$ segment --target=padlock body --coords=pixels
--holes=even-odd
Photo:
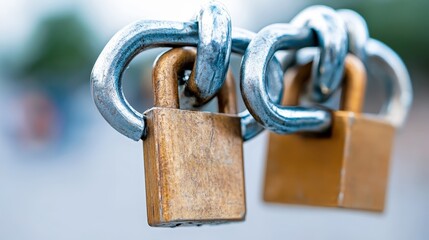
[[[322,137],[306,136],[301,134],[285,135],[270,134],[264,188],[264,200],[268,202],[298,204],[348,208],[375,211],[384,211],[385,198],[391,152],[395,132],[395,128],[387,122],[371,117],[344,111],[336,111],[334,115],[334,121],[330,137]]]
[[[146,187],[147,209],[149,225],[154,226],[170,227],[188,225],[215,224],[234,221],[243,221],[246,213],[242,140],[240,118],[232,115],[220,114],[155,107],[144,113],[148,130],[147,137],[143,142]]]

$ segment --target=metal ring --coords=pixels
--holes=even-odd
[[[338,10],[339,13],[346,23],[349,37],[349,41],[350,51],[361,59],[364,63],[370,76],[379,79],[384,79],[387,90],[387,100],[379,113],[379,117],[389,122],[397,128],[403,127],[412,103],[413,94],[411,82],[409,74],[405,65],[399,56],[390,48],[381,42],[374,39],[370,39],[366,22],[359,14],[351,10]]]
[[[283,90],[283,73],[281,64],[277,58],[273,57],[271,61],[268,64],[268,73],[266,77],[268,91],[269,97],[273,102],[280,103]],[[263,126],[258,123],[251,115],[247,109],[239,114],[241,120],[242,132],[243,140],[246,141],[251,139],[256,136],[264,130]],[[239,54],[244,54],[249,44],[256,34],[253,32],[238,28],[233,28],[232,47],[232,52]]]
[[[186,89],[189,93],[188,95],[193,97],[192,105],[199,106],[212,99],[220,89],[224,82],[229,64],[232,40],[231,38],[232,30],[230,15],[223,5],[216,1],[210,1],[203,6],[197,17],[199,31],[199,41],[197,47],[197,57],[192,74],[196,75],[190,78],[186,85]]]
[[[95,64],[91,74],[91,82],[93,98],[98,109],[107,122],[120,133],[134,140],[138,141],[144,135],[145,123],[142,114],[131,107],[124,97],[121,85],[121,80],[123,72],[131,60],[139,53],[147,49],[157,47],[188,46],[197,46],[198,42],[198,24],[195,22],[181,22],[144,20],[130,24],[117,33],[108,43],[102,51]]]
[[[277,50],[295,50],[306,47],[316,47],[318,43],[314,32],[309,27],[297,28],[287,24],[273,24],[261,30],[252,40],[247,49],[242,61],[241,72],[241,89],[244,101],[249,111],[256,120],[266,128],[274,132],[282,134],[300,131],[322,131],[327,130],[330,126],[332,121],[332,117],[329,111],[316,108],[293,107],[287,106],[280,106],[272,102],[268,96],[265,78],[267,71],[267,66],[269,61]]]
[[[305,9],[296,16],[291,22],[292,25],[299,27],[309,27],[316,33],[319,44],[321,47],[320,55],[316,55],[314,59],[313,77],[310,83],[312,87],[310,93],[311,98],[318,102],[322,102],[328,99],[336,89],[338,89],[342,81],[344,70],[344,62],[348,51],[347,46],[347,34],[345,24],[336,11],[331,8],[324,6],[313,6]]]

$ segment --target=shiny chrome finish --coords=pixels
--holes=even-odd
[[[339,87],[342,81],[344,70],[344,61],[348,51],[347,46],[347,36],[346,27],[343,20],[342,20],[337,12],[331,8],[324,6],[313,6],[307,8],[298,14],[291,22],[291,24],[297,27],[309,27],[316,33],[320,49],[320,55],[316,55],[314,61],[313,76],[311,82],[311,86],[310,97],[317,102],[322,102],[328,99]]]
[[[223,5],[216,1],[211,1],[202,6],[197,18],[199,33],[199,40],[197,50],[197,59],[192,74],[196,74],[187,82],[186,89],[190,94],[186,95],[194,98],[192,101],[194,106],[199,106],[207,102],[213,98],[220,89],[224,82],[229,64],[232,40],[231,38],[232,30],[230,15]]]
[[[266,128],[274,132],[281,134],[291,133],[299,131],[323,131],[329,128],[332,120],[332,116],[328,111],[317,108],[310,108],[281,106],[272,102],[267,92],[266,79],[268,62],[274,55],[277,50],[295,50],[306,47],[316,47],[318,43],[317,39],[313,31],[309,28],[297,28],[287,24],[273,24],[261,30],[254,38],[249,45],[243,58],[241,69],[241,89],[244,101],[249,111],[256,120]]]

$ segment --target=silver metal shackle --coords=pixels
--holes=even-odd
[[[250,43],[242,60],[240,85],[243,98],[248,110],[256,120],[266,128],[272,131],[280,134],[291,133],[299,131],[323,131],[328,129],[332,121],[332,117],[329,111],[323,110],[315,107],[309,108],[293,106],[281,106],[276,103],[272,102],[267,92],[266,76],[268,63],[272,58],[277,50],[297,50],[306,47],[314,47],[319,46],[315,32],[308,27],[300,28],[295,27],[288,24],[273,24],[262,29],[253,39]]]
[[[386,100],[384,105],[379,113],[379,117],[389,122],[397,128],[401,128],[405,122],[412,104],[413,92],[410,76],[404,63],[401,59],[391,48],[379,41],[370,38],[366,22],[361,15],[351,10],[338,10],[339,13],[346,23],[349,39],[350,52],[359,57],[365,65],[369,75],[373,78],[384,80],[386,88]]]
[[[126,100],[123,93],[121,83],[122,74],[131,60],[138,54],[147,49],[157,47],[190,46],[197,46],[198,42],[198,24],[195,22],[182,22],[160,21],[144,20],[130,24],[115,34],[105,47],[99,56],[93,68],[91,75],[91,82],[93,99],[99,111],[109,124],[119,132],[124,135],[136,141],[140,139],[144,136],[145,124],[143,115],[130,106]]]
[[[121,84],[122,74],[131,60],[139,53],[150,48],[161,47],[190,46],[196,46],[201,57],[197,59],[195,69],[199,71],[201,81],[195,83],[203,97],[210,98],[210,93],[214,96],[223,84],[230,56],[231,46],[231,27],[229,15],[223,7],[215,2],[210,2],[201,9],[199,17],[200,22],[184,22],[143,20],[130,24],[115,34],[102,51],[93,68],[91,75],[92,94],[96,105],[102,115],[110,125],[125,136],[137,141],[145,134],[145,124],[142,114],[131,107],[124,97]],[[205,73],[201,73],[204,68]]]
[[[318,102],[326,101],[340,86],[342,82],[344,71],[344,63],[348,50],[348,42],[346,29],[346,25],[337,12],[332,8],[325,6],[313,6],[305,9],[292,19],[291,24],[297,27],[309,27],[316,33],[318,44],[320,47],[320,54],[315,54],[313,62],[312,76],[310,84],[311,88],[309,94],[310,98]]]

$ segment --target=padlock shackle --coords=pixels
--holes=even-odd
[[[154,65],[152,78],[153,82],[154,102],[154,107],[169,108],[180,108],[180,103],[178,93],[178,76],[186,70],[192,69],[197,57],[196,51],[188,48],[174,48],[159,56]],[[221,88],[217,95],[219,113],[236,114],[237,112],[236,96],[234,79],[232,74],[229,70],[224,84]],[[191,78],[195,77],[191,74]]]
[[[174,48],[158,56],[154,64],[152,71],[152,81],[154,101],[154,107],[169,108],[173,108],[180,109],[180,103],[178,93],[178,84],[179,76],[183,74],[186,69],[191,69],[195,61],[196,52],[191,49],[179,48]]]
[[[222,113],[236,115],[238,111],[237,102],[237,97],[236,90],[235,79],[231,70],[228,70],[226,78],[224,84],[218,93],[217,99],[218,101],[218,109],[219,113]]]
[[[358,113],[361,113],[363,108],[365,96],[366,82],[367,81],[365,68],[362,62],[356,57],[350,54],[345,59],[344,79],[343,82],[340,109],[346,111]],[[289,70],[285,73],[284,82],[284,88],[282,104],[286,106],[294,106],[299,105],[300,94],[305,89],[306,85],[311,77],[311,73],[312,63],[302,65]]]
[[[365,67],[363,63],[356,57],[350,54],[345,58],[345,71],[344,78],[342,86],[342,93],[341,97],[340,110],[358,113],[362,113],[364,107],[366,90],[367,80],[367,75]]]

